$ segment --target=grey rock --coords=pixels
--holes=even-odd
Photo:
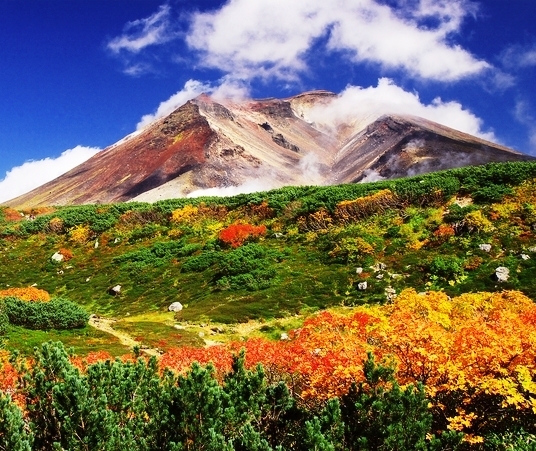
[[[495,271],[495,275],[497,279],[498,282],[504,282],[508,281],[509,277],[509,269],[505,267],[497,267]]]

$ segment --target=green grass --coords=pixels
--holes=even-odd
[[[10,326],[5,338],[5,348],[12,350],[17,350],[23,355],[32,355],[35,348],[40,346],[42,342],[51,341],[62,341],[67,349],[72,349],[76,355],[86,355],[91,352],[105,350],[114,356],[119,356],[127,354],[131,352],[129,348],[120,344],[117,338],[88,326],[82,329],[63,331],[50,330],[48,331],[38,331],[25,329],[17,326]]]

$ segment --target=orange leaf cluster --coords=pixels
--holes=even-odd
[[[257,226],[245,223],[234,223],[219,232],[218,237],[224,243],[234,248],[236,248],[242,245],[247,241],[253,239],[266,235],[266,229],[265,225]]]
[[[27,287],[25,288],[11,288],[0,290],[0,297],[15,297],[26,301],[37,302],[47,302],[50,300],[50,296],[48,292],[44,290],[33,287]]]
[[[489,414],[501,421],[513,412],[536,412],[536,305],[520,292],[508,291],[497,293],[471,293],[452,298],[441,292],[418,293],[411,289],[401,292],[393,304],[374,307],[358,307],[349,314],[321,313],[306,320],[302,328],[289,333],[290,340],[277,342],[255,339],[204,349],[186,348],[168,351],[160,360],[163,366],[183,372],[194,360],[203,363],[212,361],[217,369],[225,371],[229,368],[232,354],[244,347],[247,367],[263,364],[269,377],[274,380],[285,380],[293,391],[306,401],[323,400],[346,393],[352,384],[363,380],[362,365],[368,351],[373,352],[377,361],[390,360],[397,367],[396,375],[400,384],[422,382],[425,386],[434,412],[445,421],[444,427],[478,435]]]

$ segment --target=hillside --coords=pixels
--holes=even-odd
[[[176,317],[182,322],[231,324],[256,319],[278,318],[337,305],[347,306],[386,302],[390,296],[410,286],[418,291],[442,290],[451,295],[474,291],[518,290],[536,298],[536,282],[533,277],[536,259],[534,179],[536,175],[535,163],[507,163],[452,170],[393,181],[326,187],[290,187],[272,191],[225,198],[174,199],[151,204],[133,203],[33,209],[19,212],[3,207],[0,248],[0,287],[23,287],[35,285],[57,296],[65,296],[83,306],[90,313],[124,320],[121,324],[139,337],[151,324],[137,325],[133,318],[144,318],[143,323],[174,323],[166,308],[177,300],[185,307]],[[508,280],[497,281],[497,267],[508,268]],[[161,335],[172,332],[171,326],[165,326]],[[54,261],[51,257],[59,252],[61,261]],[[119,294],[109,290],[120,284]]]

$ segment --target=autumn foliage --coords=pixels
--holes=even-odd
[[[13,297],[27,301],[38,302],[47,302],[50,300],[50,296],[48,292],[44,290],[33,287],[28,287],[24,288],[11,288],[0,290],[0,298],[5,297]]]
[[[397,367],[396,376],[399,384],[424,383],[438,429],[465,432],[470,441],[478,441],[481,434],[508,428],[510,422],[515,421],[528,424],[536,419],[536,312],[535,304],[520,292],[508,291],[497,293],[471,293],[452,298],[441,292],[418,293],[410,288],[402,292],[392,305],[356,308],[349,313],[323,312],[306,320],[301,328],[290,333],[290,340],[277,342],[256,339],[205,349],[185,348],[168,351],[161,359],[161,365],[183,372],[194,360],[203,363],[211,361],[220,372],[228,371],[232,360],[231,356],[242,348],[246,349],[246,365],[251,368],[261,362],[271,378],[284,380],[306,402],[317,402],[344,395],[352,385],[363,381],[363,362],[371,351],[378,361],[390,361]]]
[[[235,248],[239,247],[249,240],[253,240],[263,236],[266,234],[266,225],[257,226],[246,223],[234,223],[219,232],[218,238],[225,244]]]

